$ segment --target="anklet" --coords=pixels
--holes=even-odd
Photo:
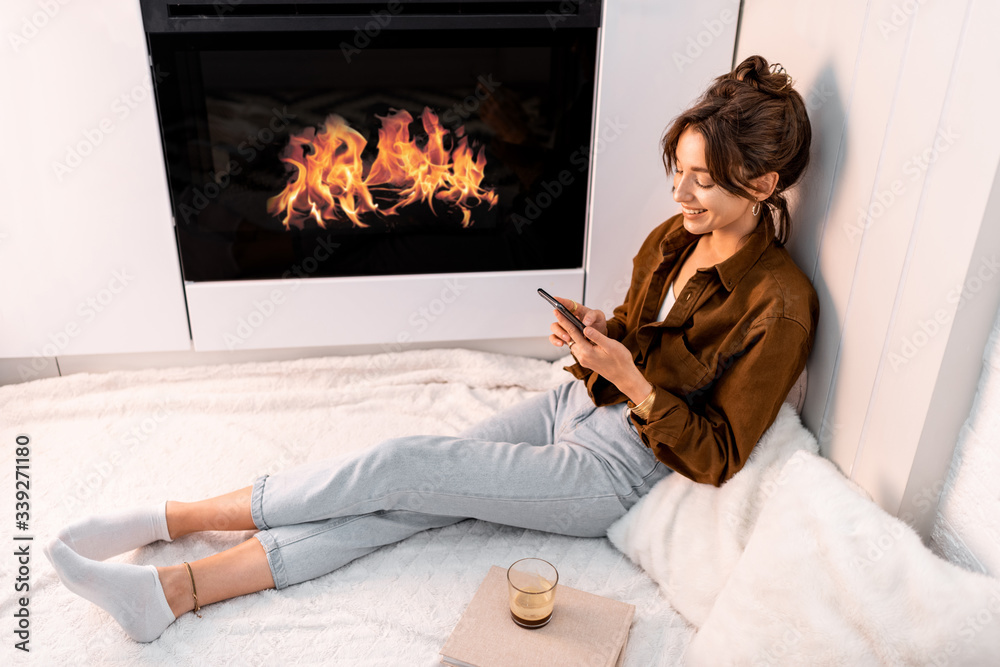
[[[196,588],[192,570],[191,565],[187,562],[182,563],[187,567],[187,570],[191,579],[192,587],[192,593],[194,600],[195,606],[193,610],[194,613],[197,617],[202,618],[201,614],[199,612],[201,607],[198,601]]]

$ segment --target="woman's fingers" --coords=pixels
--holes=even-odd
[[[603,345],[609,338],[594,327],[588,325],[588,327],[583,331],[586,338],[599,347],[603,347]]]
[[[592,323],[587,321],[586,319],[589,315],[593,320],[595,316],[590,315],[594,310],[585,306],[581,303],[574,301],[574,300],[561,297],[554,297],[579,319],[588,325]]]
[[[580,330],[575,327],[562,313],[557,310],[553,310],[557,320],[558,324],[569,337],[569,339],[563,339],[569,342],[579,343],[588,341],[587,339]]]
[[[587,326],[595,326],[600,330],[603,324],[606,320],[602,311],[590,308],[573,300],[562,297],[554,297]]]
[[[603,312],[599,310],[580,305],[575,315],[587,326],[592,326],[599,331],[606,328],[606,320]]]
[[[568,342],[572,340],[570,336],[564,328],[559,322],[553,322],[550,326],[550,330],[555,338],[560,339],[563,343]]]
[[[564,306],[571,312],[577,313],[579,309],[580,305],[576,302],[574,300],[562,297],[555,297],[557,301],[558,301]]]

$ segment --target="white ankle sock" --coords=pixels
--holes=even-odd
[[[142,566],[119,563],[106,563],[90,560],[80,556],[59,539],[54,539],[45,546],[44,552],[67,588],[104,609],[115,619],[132,639],[139,642],[150,642],[157,638],[175,619],[164,594],[155,566]]]
[[[165,502],[155,505],[85,518],[62,529],[56,536],[85,559],[102,560],[132,550],[159,540],[171,541],[165,515]]]

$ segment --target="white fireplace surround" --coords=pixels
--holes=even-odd
[[[192,283],[185,284],[194,348],[203,351],[379,344],[383,350],[404,349],[421,342],[530,337],[546,331],[552,319],[551,309],[534,293],[538,287],[582,301],[584,271],[580,270],[501,272],[348,278],[286,279]]]
[[[147,53],[138,1],[97,0],[85,6],[56,1],[48,12],[30,0],[16,0],[0,10],[20,32],[3,58],[13,61],[4,70],[9,89],[29,91],[30,104],[4,109],[8,126],[25,128],[22,154],[32,166],[35,178],[22,186],[33,193],[15,204],[10,220],[45,220],[39,227],[0,225],[0,253],[11,255],[5,269],[16,275],[37,275],[37,258],[16,249],[43,246],[54,275],[32,279],[30,289],[6,294],[0,308],[7,325],[0,334],[0,358],[57,358],[71,367],[73,358],[98,354],[240,351],[351,346],[491,341],[518,339],[544,342],[527,348],[553,356],[544,346],[552,311],[534,294],[537,287],[580,301],[597,298],[608,310],[623,297],[631,258],[647,230],[673,212],[656,146],[666,121],[689,101],[708,78],[730,66],[737,19],[731,2],[716,2],[680,9],[652,3],[606,2],[600,49],[627,56],[600,60],[588,178],[602,186],[589,188],[585,259],[580,269],[471,274],[184,283],[180,273]],[[651,87],[642,64],[670,60],[661,40],[672,33],[678,41],[703,23],[711,27],[710,41],[683,73],[671,71]],[[629,172],[636,154],[647,164],[640,178]],[[615,91],[623,85],[636,92],[629,98]],[[122,285],[115,281],[116,272],[132,277]]]

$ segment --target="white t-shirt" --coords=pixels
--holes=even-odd
[[[676,300],[673,283],[671,283],[667,288],[665,297],[659,313],[657,321],[661,321],[665,320],[669,312]]]

